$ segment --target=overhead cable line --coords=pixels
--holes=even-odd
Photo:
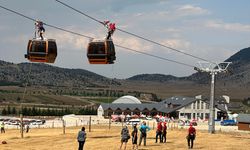
[[[169,59],[159,56],[144,52],[142,52],[138,50],[133,49],[123,46],[115,44],[115,46],[131,51],[142,54],[156,58],[167,61],[175,63],[186,66],[194,68],[195,67],[197,66],[193,66],[188,64],[173,60]],[[86,38],[93,39],[95,38],[82,34],[72,31],[59,27],[42,22],[45,23],[43,24],[52,28],[53,28],[66,32],[79,36],[85,37]],[[0,8],[2,8],[6,10],[16,14],[20,16],[30,20],[36,22],[36,19],[32,18],[18,12],[5,7],[0,5]]]
[[[42,23],[45,25],[56,29],[61,30],[65,32],[66,32],[80,36],[82,36],[86,38],[92,39],[92,37],[86,35],[80,34],[76,32],[71,31],[66,29],[63,29],[63,28],[48,24],[44,22]],[[35,22],[38,21],[36,19],[29,17],[18,12],[5,7],[0,5],[0,7],[11,12],[16,14],[20,16]]]
[[[115,44],[116,47],[118,47],[129,50],[135,52],[146,55],[157,58],[163,60],[172,62],[182,65],[194,68],[195,66],[184,63],[177,61],[169,59],[159,56],[155,55],[140,51],[133,49],[118,45]]]
[[[194,58],[204,61],[209,62],[215,64],[217,63],[211,61],[194,55],[184,52],[181,50],[174,48],[171,47],[160,43],[150,39],[144,37],[127,31],[118,28],[116,29],[122,32],[133,36],[146,41],[157,45],[163,47],[177,52]],[[81,11],[76,9],[69,5],[59,0],[54,0],[57,2],[77,12],[95,21],[99,23],[104,24],[102,21],[100,21],[97,19]]]

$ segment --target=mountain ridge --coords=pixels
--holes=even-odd
[[[26,83],[26,79],[30,71],[29,83],[32,85],[55,86],[66,86],[81,87],[79,86],[86,87],[106,87],[110,84],[111,80],[110,79],[92,72],[82,69],[74,69],[62,68],[46,64],[36,63],[22,63],[16,64],[0,60],[0,80],[1,82],[10,83],[14,83],[22,85],[22,84]],[[112,84],[117,84],[119,85],[120,83],[116,81],[111,81],[114,83]],[[31,71],[30,69],[31,66]]]
[[[249,86],[250,84],[250,47],[241,50],[237,52],[233,55],[224,61],[227,62],[231,62],[233,63],[229,65],[228,70],[226,73],[221,73],[216,76],[216,80],[217,79],[219,83],[223,84],[227,83],[237,85],[245,85]],[[210,82],[211,78],[209,74],[207,73],[201,72],[197,72],[190,75],[191,76],[178,77],[170,75],[156,74],[141,74],[137,75],[127,78],[127,80],[149,81],[155,81],[159,82],[166,81],[164,82],[171,81],[191,81],[200,84],[206,84]],[[160,79],[158,81],[157,77],[158,78]]]
[[[164,82],[184,82],[186,81],[193,82],[197,84],[206,84],[210,82],[211,78],[209,74],[207,73],[198,72],[191,75],[190,76],[178,77],[172,75],[156,74],[140,74],[130,77],[126,79],[116,80],[112,80],[101,75],[82,69],[76,69],[62,68],[46,64],[36,63],[22,63],[16,64],[0,60],[0,81],[5,84],[6,83],[11,83],[19,85],[26,83],[27,74],[28,74],[30,66],[31,64],[31,72],[29,82],[29,84],[34,85],[52,86],[81,87],[109,87],[110,84],[121,85],[120,81],[124,82],[129,81],[141,81]],[[231,61],[232,63],[229,67],[227,73],[221,73],[216,76],[216,78],[220,84],[248,86],[250,85],[250,47],[241,50],[236,53],[224,61]]]

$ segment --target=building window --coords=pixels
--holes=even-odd
[[[201,113],[200,118],[201,119],[203,119],[204,115],[203,117],[203,113]]]
[[[191,119],[191,113],[187,113],[185,114],[187,118],[187,119]]]
[[[200,101],[198,99],[197,104],[197,109],[200,109]]]
[[[180,113],[180,116],[184,116],[184,113]]]
[[[204,103],[201,101],[200,100],[201,105],[201,109],[204,109]]]
[[[205,119],[209,119],[209,113],[205,113]]]
[[[209,104],[206,103],[206,109],[209,109]]]
[[[191,119],[195,119],[196,117],[196,113],[193,113],[193,118]]]

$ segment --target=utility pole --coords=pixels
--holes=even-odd
[[[214,63],[204,62],[199,62],[200,68],[193,68],[196,70],[200,72],[205,72],[210,73],[211,77],[211,86],[210,97],[209,110],[210,116],[209,114],[208,131],[209,133],[214,134],[215,132],[215,99],[214,101],[215,93],[215,76],[219,73],[226,72],[226,71],[228,67],[231,62]]]
[[[23,132],[24,127],[23,124],[24,126],[23,121],[23,114],[21,112],[20,117],[20,128],[21,138],[25,137],[23,135],[24,130]]]

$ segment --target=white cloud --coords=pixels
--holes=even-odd
[[[49,31],[51,32],[46,33],[45,37],[47,38],[56,39],[58,47],[61,48],[69,50],[81,51],[86,49],[89,42],[89,39],[85,37],[76,35],[71,33],[55,30]],[[75,27],[71,26],[73,27],[67,27],[63,28],[66,29],[70,31],[72,31],[76,33],[82,34],[87,36],[95,38],[100,38],[93,34],[96,33],[91,30],[86,31],[86,29],[84,30],[74,26]]]
[[[147,52],[152,51],[153,47],[152,45],[145,44],[145,43],[138,39],[134,37],[127,38],[123,37],[115,37],[114,40],[113,40],[115,44],[129,48],[143,52]]]
[[[19,45],[25,43],[27,44],[29,39],[32,39],[27,35],[19,35],[15,36],[9,36],[2,39],[2,42],[5,43],[16,45]]]
[[[178,8],[177,7],[176,13],[181,16],[185,16],[196,15],[202,15],[209,14],[211,13],[207,10],[197,6],[189,5],[184,5],[182,6]]]
[[[207,21],[205,24],[205,26],[211,28],[220,29],[232,31],[245,32],[250,32],[250,25],[246,25],[238,23],[227,23],[220,21]]]
[[[170,47],[173,48],[184,50],[189,49],[191,45],[191,43],[182,39],[165,39],[167,40],[164,40],[160,43],[162,44]]]
[[[56,39],[58,47],[65,48],[63,49],[77,50],[81,50],[86,48],[87,47],[88,39],[68,33],[64,32],[59,32],[61,33],[55,32],[57,33],[52,33],[48,34],[47,38],[48,37],[51,38]]]

